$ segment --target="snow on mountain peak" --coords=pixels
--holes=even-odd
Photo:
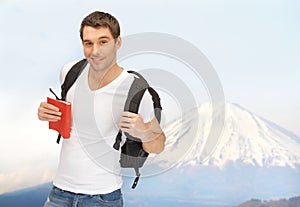
[[[283,167],[288,166],[293,168],[300,163],[300,138],[285,130],[273,123],[266,120],[236,104],[228,103],[225,104],[225,116],[221,112],[212,113],[212,105],[209,103],[205,103],[190,111],[170,124],[166,126],[165,131],[167,138],[166,148],[162,155],[151,158],[149,162],[156,163],[162,167],[166,167],[173,164],[178,166],[185,165],[211,165],[223,168],[228,162],[239,163],[262,167],[279,166]],[[206,156],[202,156],[204,154],[210,131],[214,130],[214,126],[212,126],[214,119],[220,119],[220,116],[224,116],[224,126],[221,136],[212,138],[216,139],[213,143],[215,144],[213,152]]]

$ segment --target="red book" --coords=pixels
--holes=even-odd
[[[57,131],[65,139],[70,137],[70,133],[71,117],[71,103],[66,101],[58,100],[47,97],[47,103],[51,104],[59,108],[59,111],[62,113],[61,118],[59,121],[53,122],[49,122],[49,129],[52,129]]]

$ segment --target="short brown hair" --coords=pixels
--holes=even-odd
[[[80,37],[82,41],[83,39],[83,28],[86,26],[90,26],[96,28],[100,27],[104,27],[109,28],[110,31],[115,40],[117,38],[120,36],[120,27],[118,22],[116,18],[110,14],[108,13],[97,11],[95,11],[84,18],[81,24],[80,31]]]

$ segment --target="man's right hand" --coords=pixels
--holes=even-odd
[[[48,121],[52,122],[59,121],[61,118],[62,113],[59,110],[59,108],[53,105],[46,102],[41,102],[39,107],[38,110],[38,116],[39,120],[44,121]]]

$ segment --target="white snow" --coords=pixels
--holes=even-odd
[[[173,165],[181,166],[182,165],[211,165],[223,168],[228,162],[238,162],[243,164],[263,167],[280,166],[284,167],[288,166],[293,168],[300,163],[300,138],[295,135],[268,121],[236,104],[228,103],[225,104],[225,114],[222,114],[222,110],[217,109],[213,116],[211,103],[204,103],[197,108],[190,111],[182,117],[167,125],[165,132],[167,137],[166,150],[159,156],[153,157],[150,162],[155,163],[163,167],[167,167]],[[224,127],[220,137],[210,137],[210,142],[215,144],[213,153],[205,154],[207,140],[209,134],[212,130],[216,130],[212,124],[214,119],[222,120],[222,116],[224,116]]]

